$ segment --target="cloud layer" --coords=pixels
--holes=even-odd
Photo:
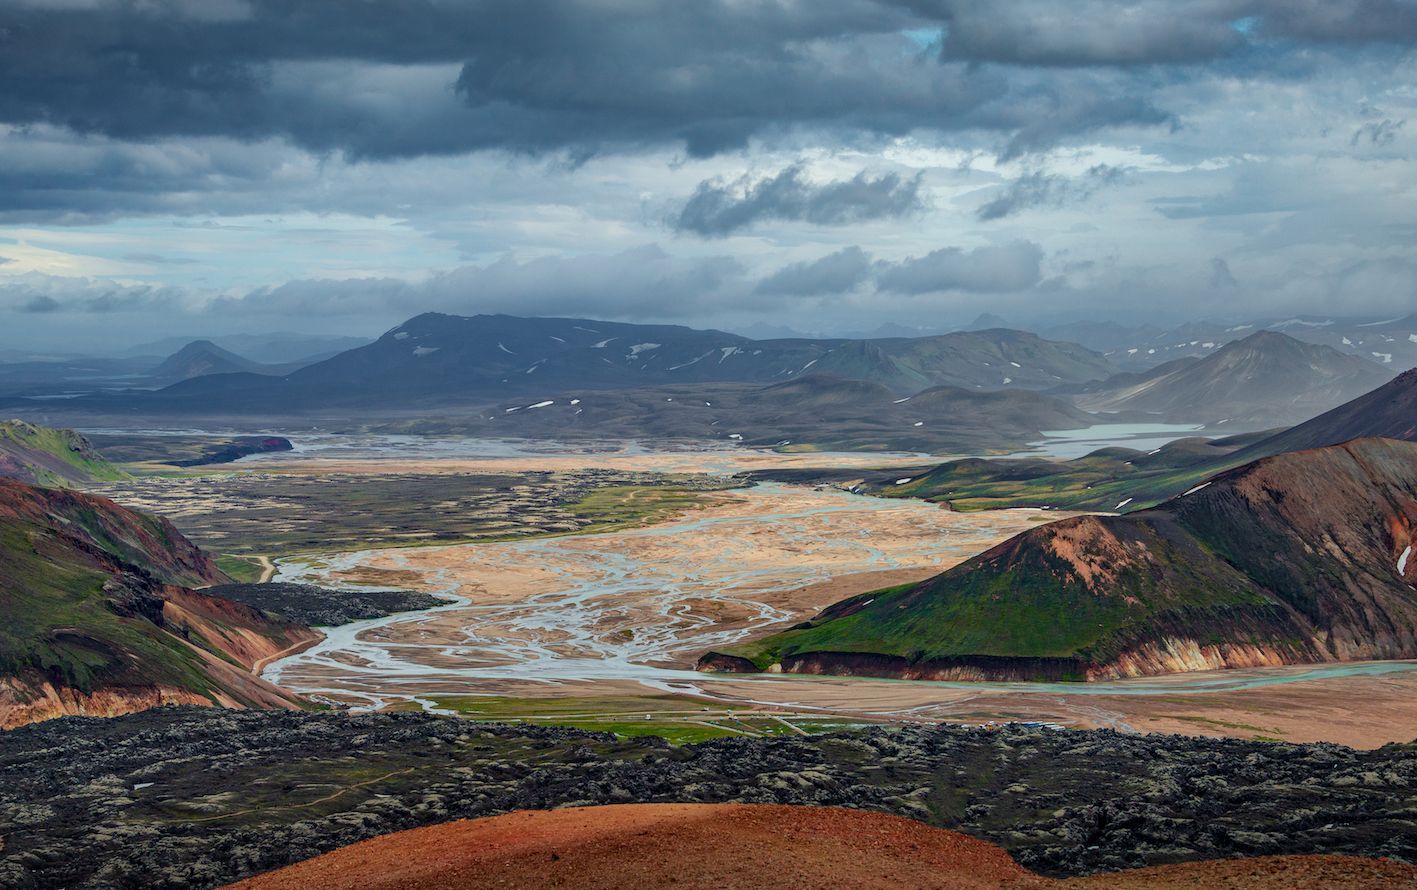
[[[983,310],[1030,317],[1133,317],[1389,311],[1413,300],[1414,242],[1417,3],[1412,0],[722,0],[383,0],[0,0],[0,323],[24,338],[63,344],[88,322],[99,332],[334,324],[371,331],[423,310],[541,312],[844,329],[960,322]]]

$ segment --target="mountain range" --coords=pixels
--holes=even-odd
[[[814,619],[787,631],[704,656],[701,669],[873,675],[918,679],[1092,680],[1222,668],[1417,657],[1417,531],[1417,443],[1372,438],[1261,459],[1213,477],[1158,507],[1118,516],[1077,516],[1035,528],[923,583],[858,595],[831,606]]]
[[[1103,378],[1114,370],[1101,356],[1074,344],[1047,341],[1033,334],[1006,330],[952,333],[933,337],[872,340],[753,340],[725,332],[664,325],[639,325],[578,319],[424,314],[394,328],[374,342],[273,380],[252,374],[224,374],[175,385],[151,397],[153,406],[218,405],[240,411],[263,405],[266,410],[323,408],[347,405],[403,407],[472,402],[553,393],[573,387],[584,390],[613,390],[676,384],[775,383],[819,372],[881,385],[903,396],[940,384],[979,389],[1040,389]]]
[[[1417,313],[1391,317],[1287,316],[1252,319],[1245,321],[1194,321],[1170,328],[1148,325],[1129,325],[1103,321],[1086,321],[1036,328],[1040,336],[1077,342],[1105,355],[1114,364],[1129,371],[1144,370],[1178,359],[1203,357],[1231,342],[1264,330],[1282,333],[1308,343],[1320,345],[1379,364],[1395,372],[1417,367]]]

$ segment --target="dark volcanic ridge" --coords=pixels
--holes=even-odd
[[[206,588],[201,592],[220,598],[249,605],[290,622],[315,627],[337,626],[355,621],[378,618],[400,612],[426,609],[444,604],[448,601],[429,594],[402,590],[335,589],[300,583],[272,582],[259,584],[221,584]]]
[[[1364,752],[1327,744],[1299,745],[1009,726],[997,730],[913,726],[780,739],[727,739],[677,748],[655,738],[620,739],[604,734],[538,726],[485,724],[415,714],[365,715],[161,708],[109,720],[67,718],[0,733],[0,820],[7,841],[0,853],[0,885],[19,888],[96,887],[209,888],[392,831],[516,810],[631,802],[775,803],[850,806],[906,816],[999,844],[1027,868],[1049,875],[1075,875],[1221,857],[1316,853],[1417,860],[1417,749],[1405,744]]]

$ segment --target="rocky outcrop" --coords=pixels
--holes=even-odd
[[[239,436],[226,441],[214,444],[197,457],[169,461],[172,465],[182,467],[191,467],[227,463],[233,462],[252,455],[260,454],[292,451],[294,447],[288,438],[277,436]]]
[[[702,670],[777,670],[802,673],[858,674],[918,679],[1108,679],[1213,669],[1417,657],[1417,444],[1389,439],[1363,439],[1339,446],[1270,457],[1222,474],[1155,508],[1119,516],[1080,516],[1032,529],[929,581],[911,587],[861,595],[830,607],[814,620],[770,637],[712,654],[701,662]]]
[[[426,593],[402,590],[334,589],[305,584],[285,582],[269,582],[260,584],[223,584],[204,589],[206,594],[247,604],[264,611],[307,626],[336,626],[360,620],[382,617],[399,612],[426,609],[445,604],[449,601]]]

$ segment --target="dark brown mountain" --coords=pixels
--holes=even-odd
[[[705,656],[700,667],[944,679],[1098,679],[1237,667],[1417,657],[1417,531],[1417,443],[1372,438],[1262,459],[1221,474],[1154,508],[1114,517],[1080,516],[1030,530],[926,582],[854,597],[830,607],[814,620],[782,633]]]
[[[266,367],[220,347],[208,340],[197,340],[189,343],[165,359],[151,371],[152,376],[160,380],[178,381],[216,374],[247,373],[272,373]]]

